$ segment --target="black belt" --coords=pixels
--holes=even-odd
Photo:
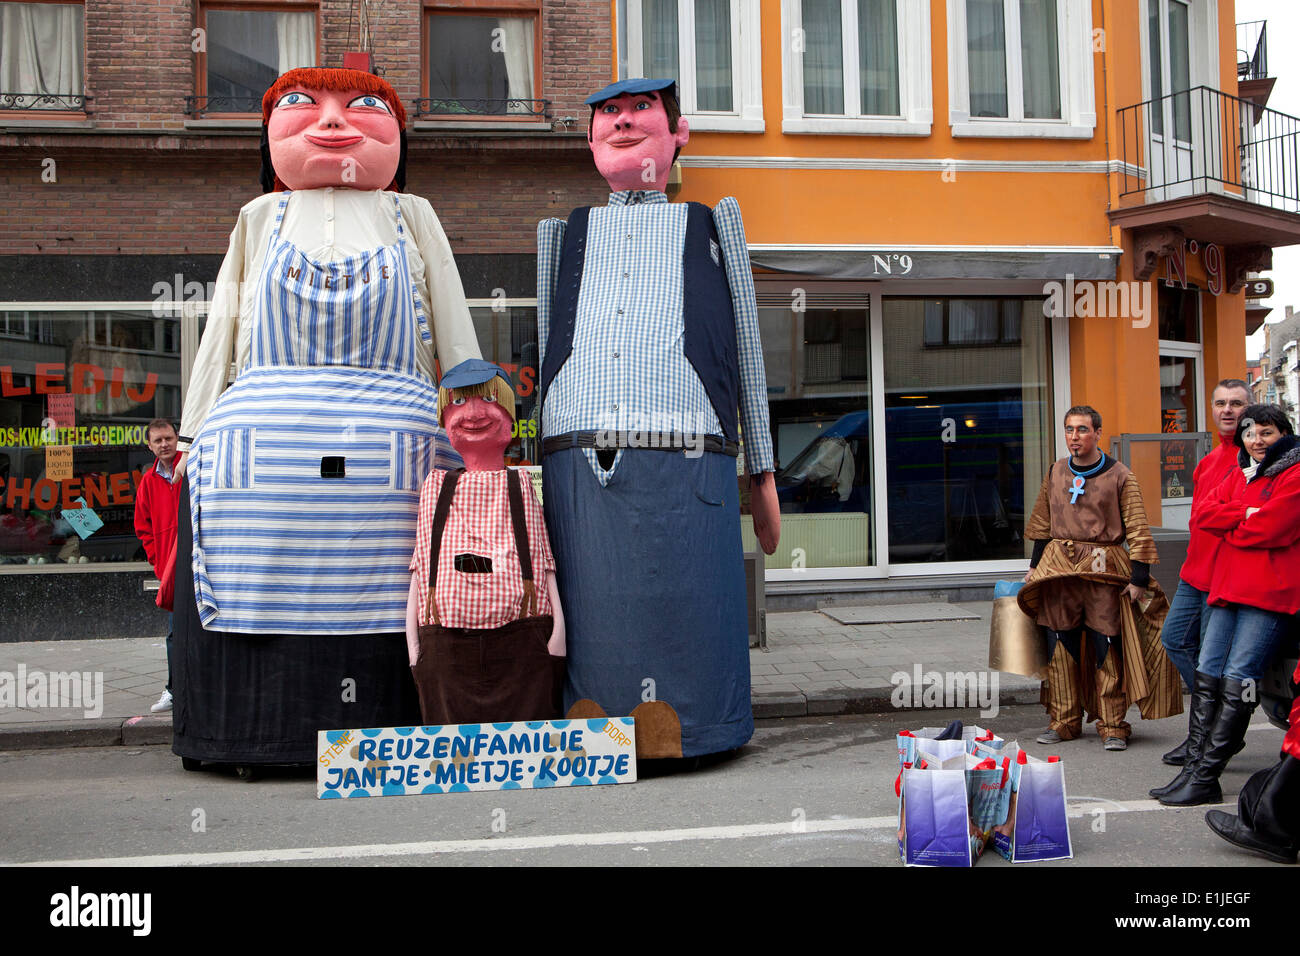
[[[611,449],[625,448],[655,450],[674,452],[693,449],[726,455],[734,458],[738,456],[739,446],[738,442],[712,435],[692,436],[694,440],[688,445],[685,434],[677,432],[665,433],[655,431],[633,432],[606,430],[572,432],[565,435],[546,438],[542,443],[543,456],[570,448]],[[636,437],[635,443],[628,439]]]

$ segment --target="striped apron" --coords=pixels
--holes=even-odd
[[[335,635],[403,632],[421,482],[433,465],[447,466],[450,448],[437,423],[435,386],[416,368],[416,350],[433,339],[408,267],[400,204],[394,193],[399,241],[332,263],[316,263],[279,233],[289,194],[282,195],[256,290],[250,362],[218,400],[191,447],[188,464],[194,546],[192,567],[198,612],[204,628],[248,634]]]

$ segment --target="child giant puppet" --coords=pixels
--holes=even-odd
[[[674,81],[641,79],[618,82],[587,99],[593,110],[590,139],[596,166],[612,190],[608,206],[576,210],[567,221],[547,220],[539,225],[538,307],[542,400],[544,506],[559,578],[570,655],[565,700],[570,716],[631,714],[637,718],[638,757],[690,757],[738,748],[752,735],[745,585],[740,535],[736,456],[742,431],[756,533],[766,553],[774,552],[779,534],[763,362],[752,277],[738,204],[728,197],[712,210],[698,203],[669,204],[664,190],[675,154],[688,139],[687,123],[679,117]]]
[[[406,661],[405,608],[421,481],[446,445],[437,424],[434,350],[446,367],[480,356],[462,288],[445,235],[426,200],[401,193],[404,111],[391,85],[360,71],[308,68],[283,74],[265,95],[264,189],[275,190],[243,206],[221,271],[183,412],[182,433],[194,437],[187,463],[188,504],[182,498],[176,602],[178,670],[173,749],[185,759],[238,763],[313,762],[319,728],[390,726],[419,720],[418,704]],[[225,387],[232,360],[239,375]]]

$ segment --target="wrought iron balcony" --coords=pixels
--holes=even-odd
[[[1120,109],[1117,114],[1122,162],[1120,196],[1122,205],[1171,201],[1190,196],[1212,194],[1289,213],[1300,213],[1300,119],[1208,87],[1200,86]]]
[[[1268,77],[1267,54],[1267,21],[1261,20],[1236,24],[1237,68],[1239,80],[1256,80]]]
[[[486,116],[528,119],[533,118],[550,118],[551,101],[543,99],[493,98],[421,98],[415,100],[417,119],[436,116],[442,118],[454,117],[467,119]]]
[[[35,112],[47,111],[56,112],[89,112],[88,103],[92,101],[93,97],[77,94],[6,92],[0,92],[0,110]]]
[[[186,115],[198,119],[210,113],[221,114],[252,114],[261,115],[262,107],[262,95],[235,96],[223,95],[221,96],[186,96]]]

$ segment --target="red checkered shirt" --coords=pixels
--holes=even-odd
[[[447,518],[439,558],[435,600],[441,625],[456,628],[496,628],[519,619],[524,583],[510,516],[506,471],[462,471]],[[420,499],[416,543],[410,566],[418,584],[420,626],[431,623],[427,611],[428,567],[434,513],[446,471],[436,469],[423,482]],[[546,572],[556,569],[541,510],[527,473],[519,474],[540,615],[553,613],[546,585]],[[492,558],[492,573],[466,573],[455,570],[454,556],[465,552]]]

